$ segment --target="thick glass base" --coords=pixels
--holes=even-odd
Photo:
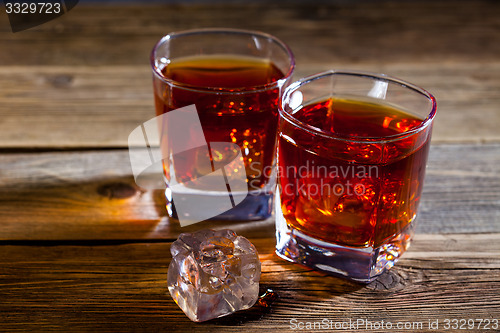
[[[277,241],[276,252],[281,258],[338,276],[346,278],[363,283],[369,283],[376,279],[376,277],[392,267],[409,246],[414,233],[415,225],[414,221],[399,233],[377,248],[369,247],[362,248],[337,245],[318,240],[304,234],[288,227],[284,218],[281,214],[277,214],[276,219],[276,235]]]
[[[233,202],[240,202],[228,210],[227,202],[228,194],[224,193],[219,194],[206,192],[204,193],[187,193],[180,195],[176,194],[176,200],[188,200],[197,204],[189,210],[183,210],[183,216],[178,216],[179,212],[175,207],[175,201],[169,200],[172,196],[168,192],[168,187],[166,191],[167,205],[167,211],[170,217],[180,220],[186,225],[206,220],[219,221],[250,221],[263,220],[269,218],[272,214],[274,193],[259,191],[244,193],[240,199],[237,193],[232,193]],[[212,197],[207,201],[207,195]]]

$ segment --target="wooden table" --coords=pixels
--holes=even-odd
[[[287,3],[231,5],[87,5],[82,3],[61,18],[29,30],[13,34],[3,13],[0,19],[0,331],[123,331],[294,331],[324,320],[335,329],[335,323],[365,321],[365,325],[344,331],[388,332],[387,322],[391,322],[394,331],[436,332],[453,330],[455,320],[473,321],[473,331],[494,330],[494,320],[500,320],[500,73],[500,3],[496,1],[441,1],[423,2],[375,1],[371,2],[291,5]],[[251,223],[203,223],[183,228],[165,218],[164,197],[157,191],[145,191],[135,186],[128,161],[127,138],[131,130],[154,115],[148,55],[153,44],[165,33],[181,29],[217,26],[261,30],[275,35],[290,45],[297,57],[296,78],[331,68],[355,69],[389,73],[426,88],[437,96],[439,105],[415,241],[398,265],[366,287],[285,262],[274,255],[273,220]],[[262,262],[261,290],[273,289],[280,297],[268,307],[258,306],[244,312],[202,324],[191,323],[168,295],[166,280],[170,245],[179,233],[204,227],[230,227],[255,242]],[[395,329],[398,322],[409,329]]]

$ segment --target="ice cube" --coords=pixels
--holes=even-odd
[[[249,240],[241,236],[237,236],[233,231],[227,229],[215,231],[206,229],[191,233],[183,233],[171,246],[172,260],[168,269],[168,289],[173,299],[192,321],[200,322],[224,316],[240,310],[248,309],[254,305],[258,298],[259,283],[261,271],[261,266],[256,248]]]

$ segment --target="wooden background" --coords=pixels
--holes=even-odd
[[[61,18],[24,32],[12,33],[6,15],[0,14],[0,332],[30,331],[250,331],[291,330],[290,319],[306,322],[326,319],[335,322],[363,319],[375,322],[423,322],[423,328],[408,331],[431,332],[427,322],[438,320],[440,331],[444,331],[445,319],[500,319],[500,5],[498,1],[365,1],[308,4],[264,3],[229,5],[189,4],[162,5],[80,4]],[[148,56],[153,44],[166,32],[213,26],[261,30],[277,36],[292,47],[297,59],[296,78],[333,68],[384,72],[424,87],[437,97],[438,109],[415,242],[395,268],[367,286],[355,284],[285,262],[274,255],[273,222],[200,224],[183,228],[165,218],[164,197],[157,191],[145,191],[135,186],[128,161],[127,138],[131,130],[154,115]],[[257,244],[263,266],[261,290],[273,289],[280,297],[268,307],[261,305],[232,316],[202,324],[191,323],[167,294],[166,275],[170,259],[169,246],[179,233],[206,227],[231,227]],[[385,329],[361,329],[357,331],[381,332]]]

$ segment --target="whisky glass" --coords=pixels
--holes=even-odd
[[[372,281],[385,270],[393,266],[410,244],[414,232],[418,206],[421,196],[433,122],[436,111],[436,100],[430,93],[410,83],[381,74],[332,70],[305,78],[291,84],[284,93],[279,106],[280,117],[278,132],[278,183],[276,205],[276,220],[277,254],[284,259],[357,281],[367,283]]]
[[[163,120],[159,126],[162,138],[163,163],[166,186],[167,211],[170,217],[176,218],[185,224],[198,222],[207,219],[245,221],[266,219],[272,214],[275,183],[275,153],[279,99],[294,70],[294,57],[289,47],[273,36],[260,32],[231,29],[198,29],[167,34],[157,43],[151,55],[155,103],[157,116],[170,115],[173,111],[190,106],[195,106],[198,120],[195,125],[184,122]],[[181,154],[176,154],[172,142],[191,148]],[[245,173],[243,185],[237,182],[241,172]],[[239,165],[231,162],[238,158],[243,162]]]

